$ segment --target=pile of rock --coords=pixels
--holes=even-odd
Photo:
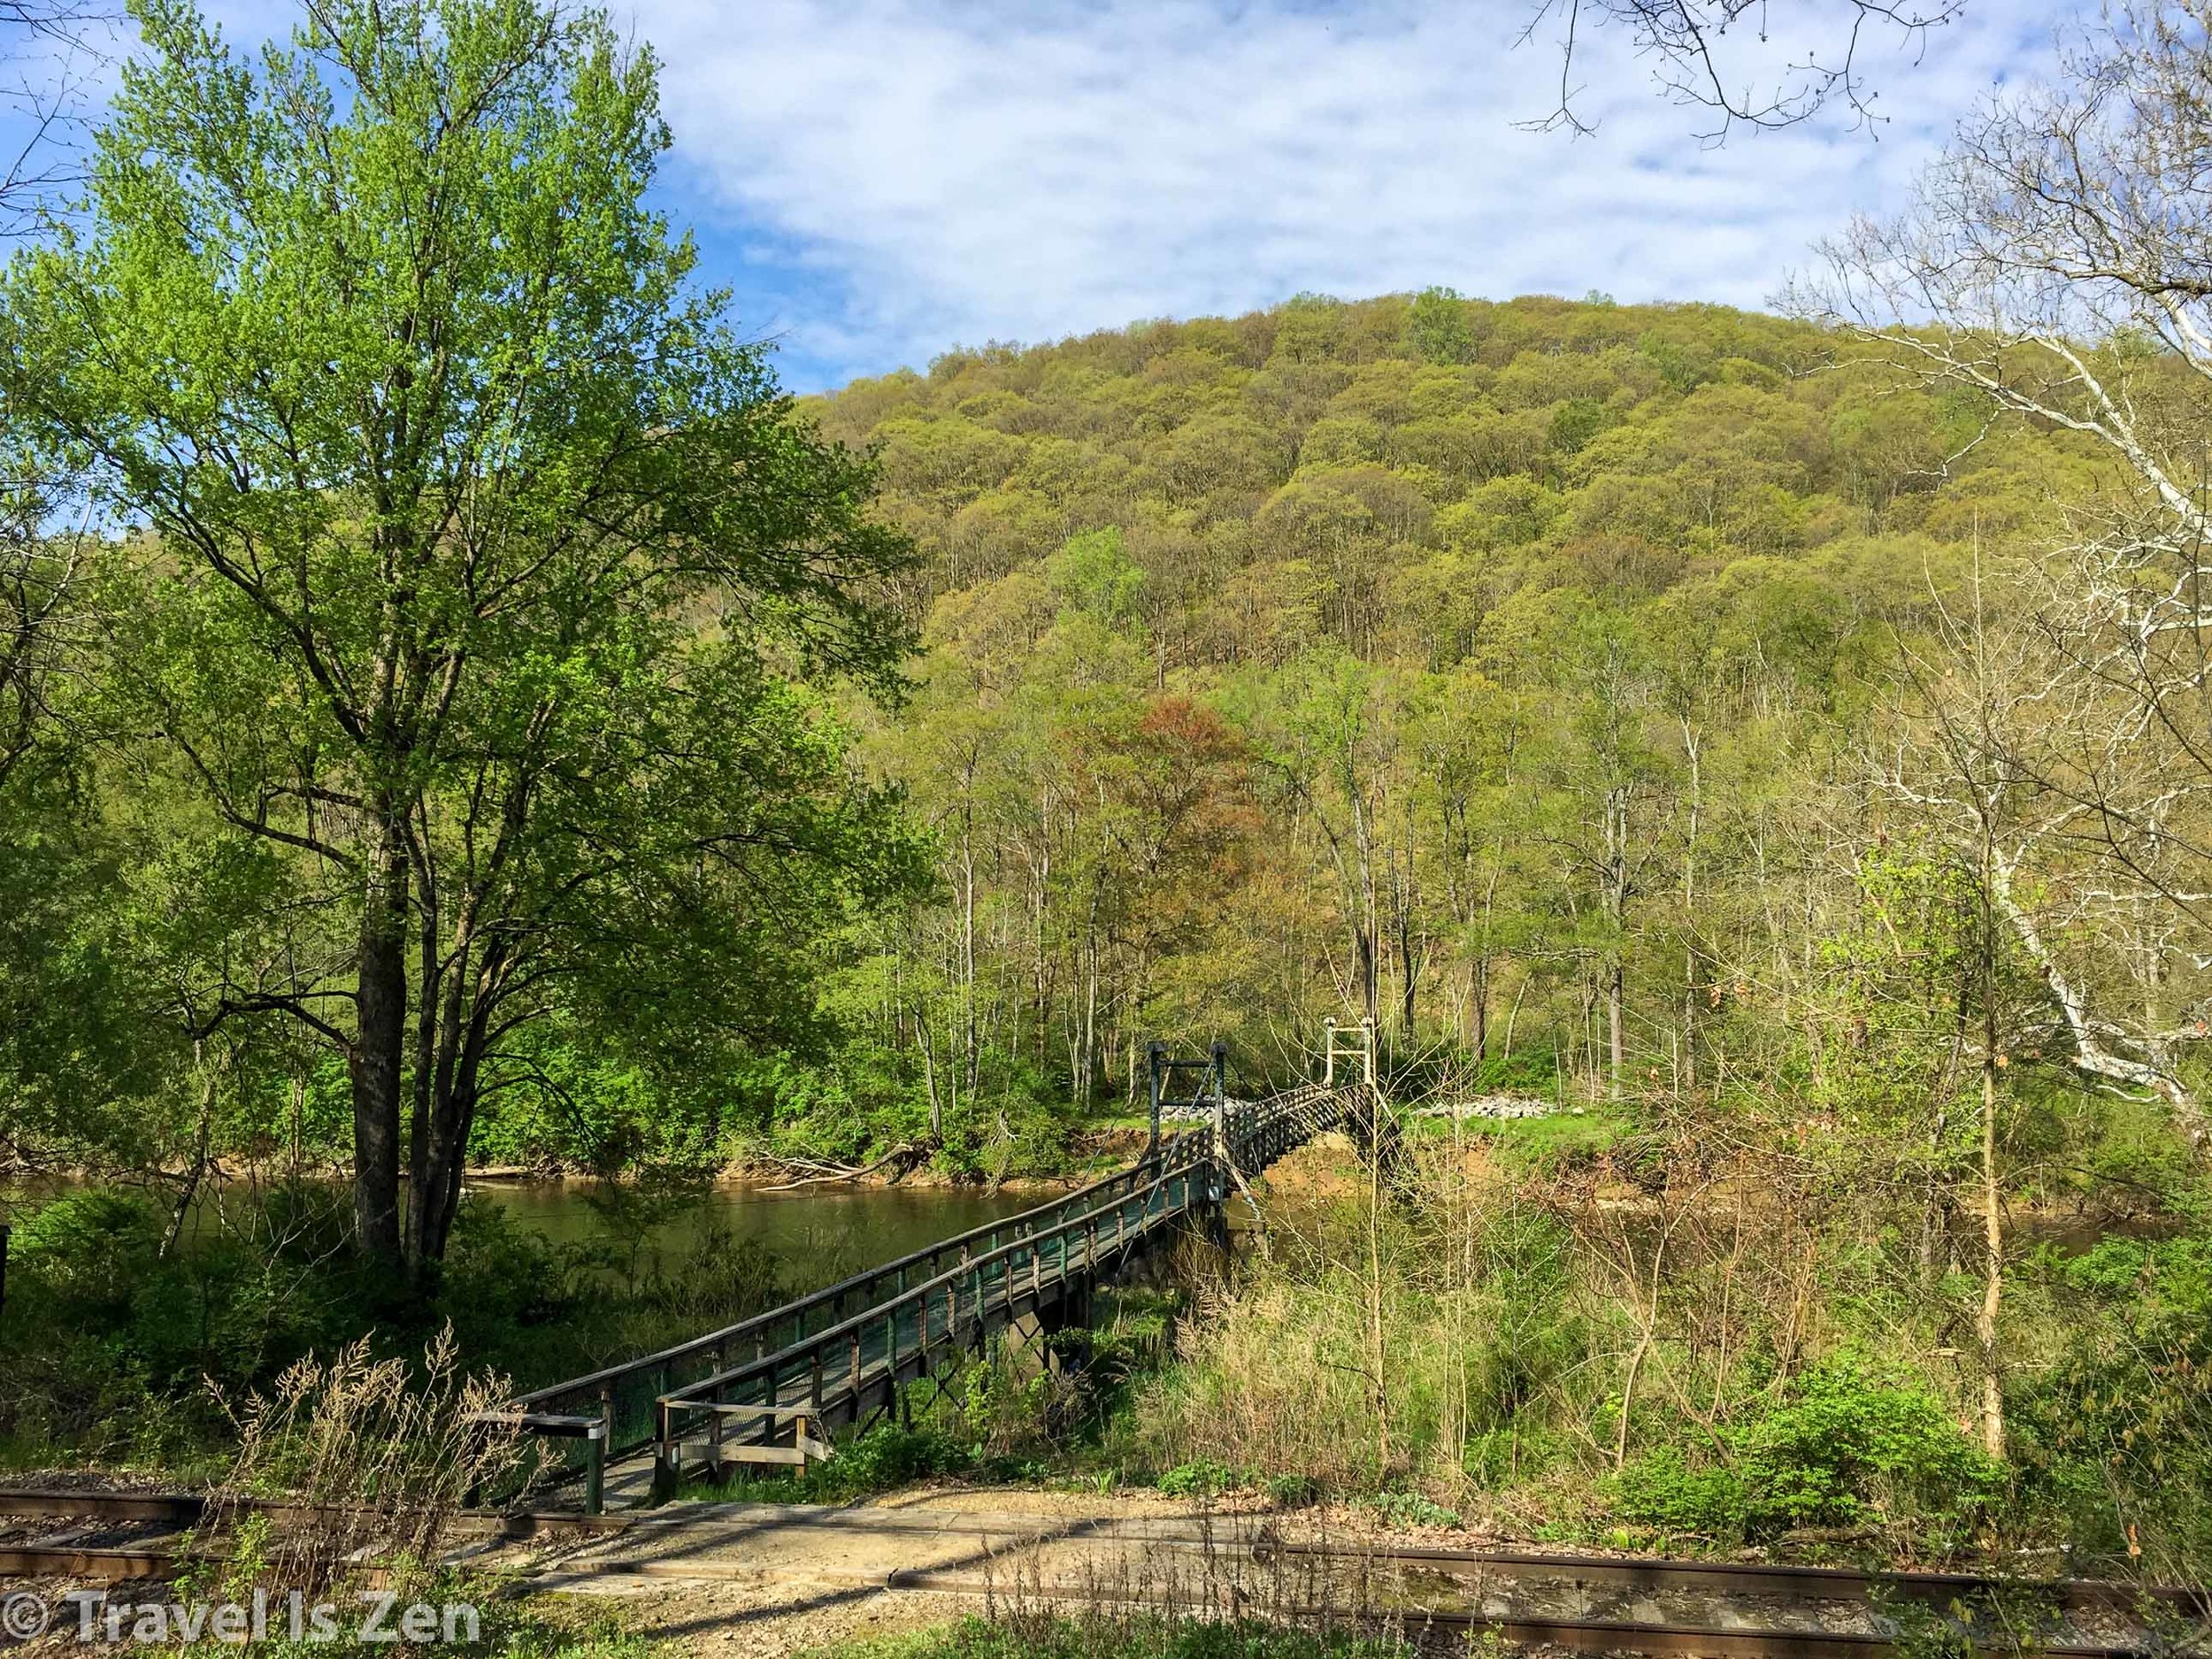
[[[1536,1097],[1505,1094],[1487,1094],[1457,1102],[1423,1105],[1415,1109],[1413,1115],[1427,1118],[1515,1119],[1548,1116],[1563,1110],[1554,1102]]]

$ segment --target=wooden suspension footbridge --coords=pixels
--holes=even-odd
[[[657,1491],[697,1468],[743,1463],[801,1464],[830,1455],[833,1433],[895,1408],[902,1386],[954,1369],[997,1332],[1026,1321],[1043,1333],[1088,1323],[1092,1288],[1180,1233],[1195,1230],[1226,1242],[1225,1205],[1244,1181],[1322,1132],[1341,1127],[1372,1136],[1380,1127],[1372,1078],[1372,1034],[1361,1028],[1365,1065],[1339,1083],[1336,1064],[1351,1049],[1332,1025],[1324,1080],[1255,1102],[1228,1098],[1222,1046],[1200,1061],[1172,1060],[1157,1043],[1150,1048],[1152,1127],[1146,1154],[1131,1165],[1025,1212],[961,1233],[757,1316],[661,1351],[523,1394],[489,1418],[541,1441],[541,1450],[582,1486],[583,1508],[596,1514],[604,1505],[609,1466],[650,1453]],[[1163,1139],[1161,1112],[1170,1106],[1203,1122]],[[1177,1095],[1179,1080],[1195,1075],[1188,1097]]]

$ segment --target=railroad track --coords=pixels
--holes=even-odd
[[[1451,1571],[1551,1576],[1638,1590],[1692,1589],[1824,1601],[1862,1601],[1899,1596],[1939,1604],[1973,1596],[2027,1591],[2070,1609],[2139,1609],[2147,1600],[2191,1617],[2212,1617],[2212,1603],[2203,1590],[2102,1579],[2040,1579],[1944,1572],[1870,1572],[1850,1569],[1772,1563],[1722,1563],[1676,1558],[1607,1557],[1381,1544],[1359,1554],[1378,1563]],[[1324,1544],[1279,1541],[1262,1548],[1283,1556],[1343,1555],[1347,1550]]]
[[[2171,1627],[2212,1619],[2212,1605],[2202,1590],[2090,1579],[2032,1580],[1962,1573],[1884,1572],[1780,1564],[1581,1555],[1375,1542],[1280,1540],[1259,1517],[1105,1524],[1083,1532],[1038,1516],[1010,1527],[1008,1517],[750,1506],[678,1506],[629,1515],[467,1512],[457,1518],[472,1535],[643,1552],[548,1561],[525,1570],[525,1580],[557,1589],[571,1580],[629,1577],[655,1580],[807,1582],[969,1598],[1027,1597],[1041,1604],[1162,1603],[1153,1590],[1118,1593],[1096,1581],[1054,1581],[923,1566],[872,1572],[832,1568],[764,1569],[692,1553],[718,1532],[750,1537],[764,1525],[852,1533],[976,1536],[991,1555],[1008,1556],[1078,1537],[1212,1563],[1241,1556],[1278,1571],[1295,1563],[1317,1580],[1348,1574],[1368,1583],[1378,1569],[1495,1590],[1537,1583],[1645,1594],[1686,1591],[1719,1602],[1923,1604],[1948,1617],[1962,1608],[2010,1595],[2045,1609],[2092,1609],[2129,1619],[2137,1634],[2115,1640],[2038,1640],[2037,1651],[2062,1659],[2122,1659],[2175,1653]],[[1203,1594],[1219,1599],[1215,1610],[1317,1623],[1379,1624],[1422,1645],[1458,1642],[1486,1630],[1511,1643],[1580,1651],[1713,1655],[1713,1659],[1870,1659],[1896,1651],[1895,1638],[1875,1631],[1790,1628],[1745,1621],[1688,1623],[1396,1603],[1384,1611],[1323,1601],[1254,1601],[1243,1588],[1214,1583]],[[56,1578],[111,1585],[165,1578],[176,1565],[173,1542],[159,1535],[100,1542],[98,1532],[191,1527],[205,1516],[206,1502],[196,1494],[0,1490],[0,1517],[77,1524],[74,1535],[0,1542],[0,1577]],[[655,1559],[656,1534],[681,1534],[685,1548],[677,1559]],[[306,1506],[268,1502],[250,1506],[278,1517],[310,1514]],[[2168,1633],[2152,1635],[2153,1612]]]
[[[204,1494],[0,1488],[0,1517],[21,1517],[122,1523],[157,1523],[180,1527],[196,1525],[204,1517],[208,1503]],[[550,1535],[589,1535],[626,1531],[648,1521],[648,1514],[585,1515],[578,1512],[462,1510],[457,1517],[463,1530],[480,1534],[487,1532],[518,1540]],[[315,1507],[276,1500],[237,1499],[231,1507],[278,1518],[307,1517]]]

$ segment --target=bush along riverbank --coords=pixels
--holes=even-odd
[[[345,1194],[321,1183],[228,1193],[178,1228],[171,1209],[141,1191],[93,1187],[19,1207],[13,1222],[4,1317],[0,1317],[0,1462],[15,1468],[61,1465],[157,1471],[188,1479],[218,1466],[229,1454],[235,1427],[219,1399],[266,1391],[294,1362],[367,1339],[380,1356],[407,1357],[449,1324],[462,1366],[526,1386],[581,1372],[747,1317],[788,1297],[787,1266],[757,1243],[704,1223],[657,1246],[637,1216],[595,1239],[557,1244],[481,1198],[463,1202],[444,1271],[430,1291],[410,1291],[352,1253]]]

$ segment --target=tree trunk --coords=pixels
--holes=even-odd
[[[923,1053],[926,1087],[929,1103],[929,1131],[933,1145],[942,1145],[944,1128],[943,1109],[937,1080],[933,1040],[926,1013],[918,1009],[914,1016],[915,1031]]]
[[[1094,1087],[1099,983],[1097,928],[1101,898],[1101,882],[1094,876],[1086,935],[1086,982],[1079,1068],[1076,1082],[1076,1104],[1079,1110],[1088,1106]]]
[[[2003,1242],[1997,1161],[1998,1070],[2001,1063],[1998,1008],[2000,875],[1993,822],[1985,810],[1983,819],[1980,965],[1982,1018],[1980,1169],[1984,1217],[1984,1294],[1976,1325],[1983,1371],[1982,1431],[1985,1451],[1994,1460],[2004,1456],[2005,1425],[1998,1355],[1998,1334],[2002,1288]]]
[[[1608,1048],[1608,1064],[1610,1094],[1617,1099],[1622,1092],[1624,1062],[1624,967],[1617,951],[1609,964],[1606,988]]]
[[[399,1196],[399,1157],[403,1061],[408,1002],[406,919],[409,870],[400,826],[388,824],[369,865],[359,943],[356,1043],[349,1057],[354,1124],[356,1248],[372,1258],[396,1261],[402,1255]]]
[[[441,1064],[433,1114],[430,1153],[422,1162],[422,1177],[411,1194],[408,1235],[412,1266],[419,1282],[433,1280],[447,1250],[452,1225],[464,1188],[466,1155],[480,1091],[481,1063],[486,1050],[492,998],[483,993],[496,971],[488,966],[480,977],[479,993],[457,1054]]]
[[[1366,802],[1357,790],[1355,772],[1348,757],[1346,775],[1352,811],[1358,889],[1355,898],[1357,909],[1355,930],[1360,976],[1361,1005],[1366,1020],[1380,1028],[1379,983],[1380,934],[1371,829]]]
[[[1365,1017],[1371,1024],[1379,1022],[1379,943],[1374,933],[1356,920],[1353,926],[1356,972],[1357,978],[1356,993]]]
[[[442,1105],[437,1093],[449,1072],[452,990],[458,985],[464,962],[457,960],[444,974],[440,970],[441,945],[434,883],[426,876],[418,909],[419,989],[408,1130],[408,1202],[402,1221],[403,1252],[416,1279],[422,1280],[423,1235],[437,1131],[434,1118]]]
[[[1628,788],[1624,784],[1608,790],[1604,804],[1605,865],[1603,902],[1609,933],[1603,989],[1607,1018],[1607,1056],[1610,1094],[1617,1099],[1622,1091],[1624,1065],[1624,954],[1625,910],[1629,882],[1627,844],[1628,828]]]
[[[1412,891],[1411,849],[1409,843],[1405,850],[1405,867],[1395,884],[1395,933],[1402,974],[1401,1037],[1410,1050],[1415,1031],[1419,963],[1413,939],[1414,895]]]
[[[1702,810],[1701,734],[1686,718],[1681,722],[1685,749],[1689,765],[1690,785],[1686,832],[1683,856],[1682,898],[1686,934],[1683,1014],[1678,1087],[1685,1091],[1695,1089],[1697,1077],[1696,1045],[1699,1014],[1697,999],[1701,977],[1697,924],[1696,859]]]
[[[468,1125],[472,1115],[487,982],[496,972],[496,964],[488,961],[479,972],[476,997],[469,997],[470,924],[465,915],[458,929],[451,959],[441,987],[423,986],[424,1029],[432,1038],[427,1061],[430,1076],[416,1090],[418,1108],[411,1133],[409,1202],[403,1233],[406,1259],[419,1282],[427,1284],[442,1256],[465,1169]]]
[[[977,957],[976,939],[977,873],[973,841],[973,768],[971,764],[964,786],[961,840],[962,903],[959,968],[961,976],[963,1064],[966,1089],[972,1102],[979,1092],[979,1052],[977,1004]]]
[[[195,1039],[193,1045],[194,1069],[201,1079],[202,1094],[193,1161],[173,1210],[172,1219],[157,1253],[157,1259],[166,1259],[176,1251],[190,1215],[192,1205],[209,1164],[210,1144],[217,1092],[216,1077],[206,1063],[204,1040]]]
[[[1985,1213],[1985,1286],[1977,1327],[1984,1372],[1982,1421],[1984,1448],[1992,1458],[2002,1458],[2005,1448],[2005,1421],[1998,1359],[1998,1325],[2001,1297],[2003,1250],[1999,1187],[1996,1166],[1996,1061],[1993,1030],[1987,1030],[1982,1070],[1983,1103],[1981,1131],[1982,1196]]]

